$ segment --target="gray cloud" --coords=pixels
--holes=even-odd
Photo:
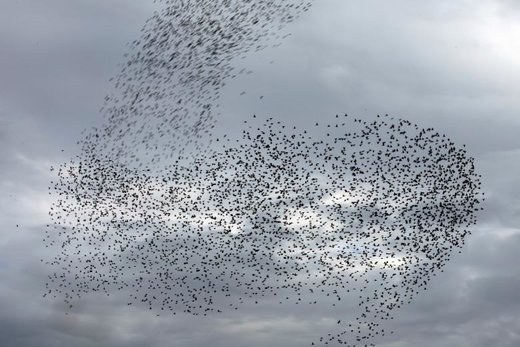
[[[243,119],[255,114],[278,117],[305,127],[317,119],[345,112],[364,117],[386,112],[447,133],[456,143],[466,143],[483,177],[483,187],[488,197],[480,221],[466,247],[412,304],[399,310],[389,327],[397,332],[380,340],[379,347],[497,346],[514,347],[520,344],[519,270],[515,266],[520,245],[520,188],[518,96],[520,69],[515,58],[520,50],[513,34],[518,32],[518,2],[506,0],[498,1],[345,1],[332,0],[318,3],[290,29],[294,33],[281,45],[235,63],[255,72],[230,80],[221,100],[221,116],[216,133],[236,131]],[[62,302],[42,297],[46,270],[39,260],[46,252],[40,240],[45,226],[48,166],[62,162],[78,149],[73,146],[82,128],[101,122],[98,110],[125,51],[125,43],[135,38],[143,22],[155,8],[152,4],[129,1],[20,1],[1,1],[0,26],[0,232],[0,338],[3,346],[232,346],[301,346],[329,329],[337,315],[350,315],[350,303],[332,313],[325,308],[280,306],[276,302],[204,318],[179,315],[158,317],[144,307],[127,307],[122,297],[87,296],[66,316]]]

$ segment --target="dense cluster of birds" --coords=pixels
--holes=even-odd
[[[208,135],[215,124],[221,88],[225,86],[227,81],[241,74],[251,72],[244,69],[237,71],[234,60],[251,52],[259,51],[271,45],[277,45],[287,36],[282,29],[311,7],[311,2],[299,0],[157,0],[163,7],[145,23],[139,38],[130,43],[129,52],[119,74],[113,78],[114,91],[106,96],[104,105],[101,110],[107,120],[102,126],[89,130],[81,145],[88,147],[95,143],[98,151],[127,166],[160,165],[165,158],[164,148],[170,148],[172,158],[187,148],[202,150],[209,144]]]
[[[44,242],[54,252],[45,262],[52,268],[45,295],[61,296],[70,307],[83,296],[98,292],[122,294],[130,304],[146,305],[152,311],[206,315],[257,303],[268,302],[337,307],[356,296],[360,310],[353,321],[339,319],[329,333],[312,343],[372,346],[374,341],[388,333],[382,323],[391,318],[393,310],[410,301],[449,260],[453,250],[462,246],[477,213],[481,199],[479,176],[465,150],[430,128],[424,129],[405,120],[384,116],[368,121],[342,115],[305,130],[272,119],[255,118],[244,123],[242,136],[211,139],[220,93],[228,80],[246,71],[236,71],[233,60],[283,39],[282,29],[308,9],[312,2],[299,0],[157,0],[163,7],[146,22],[138,39],[132,42],[120,73],[114,79],[114,91],[106,97],[102,111],[106,117],[104,125],[88,130],[79,142],[81,153],[73,160],[53,169],[56,178],[50,187],[53,203]]]
[[[462,247],[480,208],[480,179],[467,152],[431,128],[424,129],[408,121],[380,115],[370,121],[345,116],[333,117],[331,124],[317,124],[306,131],[270,118],[263,120],[255,117],[244,125],[241,137],[220,137],[208,151],[172,160],[162,172],[146,168],[130,168],[100,156],[93,148],[88,161],[74,161],[55,169],[59,178],[51,188],[56,199],[51,211],[52,222],[46,238],[48,246],[57,248],[57,255],[48,262],[55,270],[48,283],[48,294],[61,295],[68,304],[91,292],[126,293],[129,304],[147,305],[151,310],[205,315],[273,299],[282,303],[338,306],[354,295],[359,298],[359,313],[354,322],[338,320],[335,331],[317,340],[325,345],[335,342],[352,346],[374,345],[372,341],[388,333],[382,323],[392,317],[392,311],[411,300],[447,262],[455,249]]]

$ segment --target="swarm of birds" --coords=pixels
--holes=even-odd
[[[115,91],[107,96],[102,110],[107,120],[102,126],[88,130],[79,142],[82,151],[76,158],[54,169],[56,177],[49,190],[54,199],[44,242],[55,254],[45,261],[51,268],[46,295],[59,296],[71,307],[81,297],[95,292],[120,293],[128,299],[128,305],[139,304],[159,312],[205,315],[274,300],[281,304],[338,306],[356,296],[360,312],[353,321],[339,318],[332,331],[313,343],[374,346],[373,341],[387,333],[382,322],[392,318],[393,311],[411,300],[447,262],[455,249],[461,248],[475,221],[481,199],[479,175],[465,149],[458,147],[445,136],[398,118],[379,116],[370,121],[338,115],[327,124],[317,124],[311,129],[301,129],[270,118],[245,121],[242,134],[235,138],[225,136],[211,141],[220,91],[227,81],[246,70],[236,72],[232,60],[282,39],[281,29],[311,7],[311,3],[303,0],[158,0],[164,6],[144,26],[140,38],[131,43],[130,51],[119,75],[114,78]]]
[[[303,0],[159,0],[163,9],[155,13],[145,24],[139,38],[130,43],[129,52],[119,74],[113,78],[114,91],[106,96],[104,105],[101,110],[107,122],[98,128],[90,129],[80,145],[88,147],[95,143],[99,151],[128,167],[157,166],[165,159],[164,148],[169,148],[172,158],[187,149],[205,150],[209,142],[208,136],[215,124],[215,115],[221,90],[229,79],[250,71],[243,69],[236,71],[234,60],[273,45],[277,45],[287,36],[282,29],[310,8],[311,3]]]
[[[277,298],[282,302],[317,305],[322,298],[326,304],[336,306],[352,292],[359,296],[361,311],[355,322],[344,322],[343,330],[320,339],[325,345],[334,342],[356,346],[386,333],[381,322],[390,318],[393,310],[410,301],[448,261],[454,249],[462,247],[480,203],[479,177],[466,151],[432,129],[424,129],[406,120],[385,116],[369,121],[337,115],[333,123],[318,125],[307,132],[271,119],[246,121],[241,138],[222,137],[210,150],[188,158],[180,156],[162,174],[151,170],[129,169],[104,158],[91,157],[88,162],[72,162],[57,169],[59,180],[51,187],[58,198],[50,213],[54,221],[46,240],[61,251],[50,263],[56,269],[48,284],[50,293],[61,294],[67,304],[87,293],[100,291],[108,294],[119,290],[128,294],[129,304],[142,303],[152,309],[201,315],[237,308],[246,302],[258,303],[261,298]]]

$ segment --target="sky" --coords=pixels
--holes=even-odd
[[[291,34],[278,45],[233,61],[237,68],[254,71],[229,81],[223,90],[215,133],[220,135],[240,132],[241,122],[255,114],[261,117],[273,117],[304,128],[319,120],[345,113],[367,120],[381,113],[399,117],[446,134],[457,144],[465,144],[481,177],[486,200],[464,248],[411,304],[395,312],[395,318],[388,326],[396,332],[377,343],[382,347],[494,346],[511,347],[520,345],[520,269],[516,266],[520,243],[520,91],[520,4],[513,0],[449,0],[426,1],[396,0],[322,0],[284,30]],[[63,302],[42,297],[47,269],[39,260],[47,254],[42,240],[51,204],[47,187],[53,178],[49,167],[65,162],[80,151],[75,144],[83,129],[103,122],[99,109],[111,85],[108,79],[118,73],[128,43],[137,37],[143,24],[158,6],[151,1],[121,0],[82,0],[14,1],[0,0],[0,236],[0,346],[15,346],[210,346],[299,347],[324,333],[336,318],[325,309],[298,310],[269,303],[211,317],[158,316],[142,307],[127,307],[123,298],[88,295],[66,316]]]

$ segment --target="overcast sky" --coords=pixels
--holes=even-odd
[[[396,333],[377,344],[381,347],[501,346],[515,347],[520,345],[520,186],[520,19],[520,2],[513,0],[441,0],[429,1],[395,0],[321,0],[285,31],[292,33],[282,44],[237,60],[234,64],[254,71],[231,80],[223,91],[216,132],[221,134],[239,131],[241,121],[254,115],[271,116],[304,127],[317,120],[345,113],[366,119],[382,113],[397,116],[444,133],[458,145],[465,144],[482,178],[486,201],[477,225],[463,250],[413,303],[398,311],[390,326]],[[211,346],[300,347],[325,332],[334,318],[325,310],[297,311],[268,304],[208,318],[157,316],[139,307],[128,308],[122,299],[92,295],[84,298],[77,309],[65,316],[62,302],[42,297],[47,269],[39,262],[45,252],[42,240],[49,207],[47,188],[51,179],[49,167],[64,162],[78,151],[75,145],[83,128],[101,123],[100,107],[110,87],[109,78],[117,74],[128,42],[136,38],[142,25],[157,7],[151,0],[0,0],[0,345],[5,347],[48,346],[157,346],[194,347]]]

